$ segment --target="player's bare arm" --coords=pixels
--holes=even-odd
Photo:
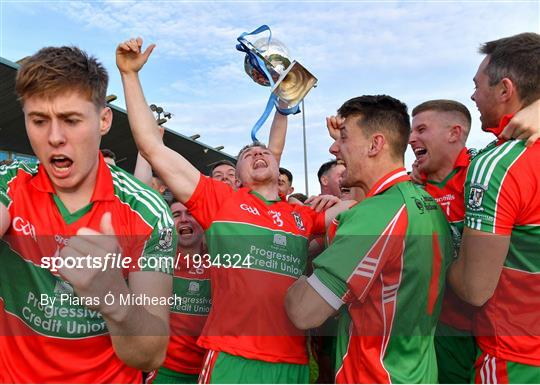
[[[142,156],[140,152],[138,152],[137,157],[134,173],[134,176],[147,185],[151,185],[152,179],[152,168],[149,162]],[[159,130],[162,140],[164,135],[164,128],[161,126],[159,126]]]
[[[331,305],[318,294],[308,282],[306,276],[301,276],[288,290],[285,299],[285,306],[287,314],[289,318],[297,328],[304,330],[320,326],[324,321],[333,315],[336,311]]]
[[[325,226],[327,230],[328,228],[332,222],[336,217],[336,216],[342,212],[347,210],[355,204],[358,203],[354,200],[340,200],[340,201],[331,207],[326,210],[325,215]]]
[[[150,185],[152,181],[152,168],[149,162],[142,156],[140,152],[138,152],[137,157],[135,168],[133,175],[142,182],[148,185]]]
[[[508,139],[512,138],[517,139],[526,140],[526,146],[528,147],[534,144],[540,137],[540,99],[539,99],[516,113],[504,129],[499,138]]]
[[[274,116],[271,127],[269,136],[268,147],[275,157],[279,167],[281,157],[284,149],[287,131],[288,119],[286,115],[283,115],[276,110]],[[286,108],[286,105],[279,105],[283,108]]]
[[[497,286],[504,262],[507,255],[510,243],[510,236],[506,236],[488,233],[465,227],[463,234],[459,258],[449,267],[448,277],[448,281],[457,295],[467,302],[475,306],[481,306],[491,298]]]
[[[138,306],[121,304],[119,295],[136,297],[142,293],[151,298],[160,297],[169,297],[172,290],[172,276],[156,272],[133,272],[129,274],[129,284],[125,281],[120,269],[109,266],[105,269],[81,268],[69,268],[63,267],[58,271],[64,279],[70,282],[79,297],[88,298],[99,298],[95,305],[88,307],[101,313],[107,325],[116,355],[129,366],[148,371],[159,367],[165,358],[169,329],[168,325],[169,305]],[[105,213],[102,218],[100,232],[87,228],[82,228],[77,232],[77,236],[71,238],[68,245],[62,249],[60,256],[82,258],[87,255],[104,258],[108,253],[119,253],[120,249],[112,226],[110,213]],[[107,296],[115,300],[106,300]]]
[[[116,52],[117,65],[121,74],[130,126],[137,146],[141,154],[151,165],[176,197],[183,202],[188,201],[197,186],[200,176],[199,171],[181,155],[165,146],[159,132],[157,123],[145,99],[138,75],[139,72],[148,59],[155,46],[151,45],[142,51],[143,42],[141,38],[126,41],[118,45]]]
[[[2,204],[0,204],[0,238],[3,237],[3,236],[9,227],[11,221],[9,212],[7,208]]]

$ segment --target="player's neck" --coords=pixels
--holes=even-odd
[[[427,174],[427,180],[439,183],[441,182],[453,171],[455,163],[458,157],[464,146],[457,146],[445,154],[444,153],[444,158],[442,162],[441,161],[441,166],[434,171]]]
[[[278,187],[276,183],[265,183],[263,184],[258,184],[251,187],[252,190],[256,192],[267,200],[271,201],[279,199],[278,191],[279,193]]]
[[[382,158],[378,160],[374,158],[374,163],[373,167],[370,167],[371,172],[364,177],[362,181],[357,187],[360,187],[364,192],[367,195],[376,184],[386,175],[400,168],[404,167],[403,161],[397,161],[389,158],[385,159]]]
[[[203,248],[201,244],[199,243],[191,246],[181,246],[179,243],[177,246],[177,254],[180,255],[186,256],[188,255],[193,256],[191,255],[199,254],[199,255],[203,252]]]
[[[95,168],[79,185],[66,189],[55,186],[55,190],[56,194],[70,213],[73,213],[88,205],[90,203],[95,187],[97,175],[97,168]]]

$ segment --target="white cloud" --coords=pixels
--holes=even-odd
[[[348,98],[368,93],[388,93],[406,102],[410,108],[424,100],[435,98],[453,98],[465,103],[478,119],[474,104],[468,98],[472,91],[472,77],[480,60],[476,50],[481,42],[525,31],[539,31],[539,4],[535,1],[514,2],[484,1],[464,2],[403,1],[387,2],[366,1],[350,2],[270,2],[144,1],[128,2],[111,0],[98,2],[78,1],[41,3],[35,7],[12,4],[4,17],[19,17],[21,25],[40,16],[36,9],[46,9],[57,16],[50,20],[51,30],[69,22],[78,24],[81,36],[69,36],[69,43],[94,35],[105,36],[107,41],[86,39],[84,48],[103,57],[111,72],[111,91],[121,94],[119,77],[113,63],[112,45],[132,36],[143,36],[146,42],[157,42],[157,48],[141,74],[147,100],[160,104],[175,115],[168,125],[184,133],[201,133],[203,142],[213,145],[225,144],[227,152],[233,153],[248,139],[251,126],[262,112],[268,96],[268,90],[254,84],[243,72],[243,55],[235,50],[236,38],[241,32],[253,29],[264,23],[271,25],[275,37],[286,43],[293,57],[302,63],[319,78],[319,85],[306,99],[310,172],[315,172],[319,165],[330,157],[327,151],[331,141],[326,135],[324,117],[333,113]],[[290,117],[291,127],[284,159],[301,175],[301,117]],[[19,36],[17,55],[27,46],[27,54],[33,52],[37,37],[30,39],[27,30],[4,30],[4,36]],[[481,146],[490,140],[474,125],[470,139],[471,144]],[[45,42],[50,31],[44,30],[39,35]],[[261,136],[267,136],[269,121]]]

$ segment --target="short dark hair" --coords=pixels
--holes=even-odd
[[[281,175],[285,175],[288,179],[290,184],[291,183],[292,185],[293,180],[293,176],[291,172],[288,170],[282,167],[279,167],[279,174]]]
[[[210,174],[211,175],[216,168],[222,165],[227,165],[232,167],[236,169],[236,167],[234,163],[228,160],[224,159],[222,160],[220,160],[211,165]]]
[[[107,157],[113,159],[115,162],[116,160],[116,155],[112,150],[108,149],[101,149],[101,154],[102,152],[103,157]]]
[[[16,93],[23,104],[25,99],[34,96],[45,97],[56,96],[64,91],[77,90],[85,94],[96,107],[104,107],[106,103],[106,93],[108,82],[108,73],[102,64],[98,62],[96,58],[89,55],[77,47],[71,46],[45,47],[29,58],[25,58],[17,73],[15,87]]]
[[[298,200],[303,203],[306,201],[308,197],[304,194],[300,193],[296,193],[289,195],[288,199],[289,198],[294,198]]]
[[[317,173],[318,179],[320,183],[321,181],[321,177],[327,173],[327,172],[338,164],[337,160],[333,160],[326,162],[321,165]]]
[[[406,104],[394,98],[387,95],[364,95],[346,101],[338,110],[338,114],[344,118],[358,116],[357,125],[362,131],[366,137],[378,131],[382,131],[389,135],[387,138],[394,158],[402,160],[407,149],[410,132],[410,121]]]
[[[471,122],[471,115],[469,111],[466,106],[461,103],[457,101],[444,99],[436,99],[424,102],[416,106],[412,111],[412,115],[413,117],[420,113],[427,111],[450,112],[455,112],[461,114],[466,120],[470,128]]]
[[[511,79],[517,89],[520,99],[525,106],[540,98],[540,35],[536,33],[523,33],[513,36],[487,42],[480,46],[479,52],[489,56],[489,61],[484,71],[488,76],[490,85],[498,84],[505,77]]]

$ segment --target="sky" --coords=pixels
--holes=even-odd
[[[270,90],[253,82],[243,71],[243,54],[235,50],[236,38],[243,32],[249,32],[263,24],[269,25],[274,36],[287,46],[293,59],[299,61],[318,78],[318,86],[305,97],[309,195],[320,193],[316,173],[320,165],[331,158],[328,149],[332,142],[325,127],[325,117],[333,114],[347,99],[366,94],[388,94],[406,103],[410,110],[423,101],[441,98],[459,100],[470,109],[474,120],[467,146],[481,148],[494,138],[480,130],[478,111],[470,98],[474,88],[472,79],[483,57],[477,51],[481,43],[523,32],[540,32],[540,1],[208,1],[22,1],[0,0],[0,56],[14,62],[34,53],[43,46],[77,45],[98,58],[108,70],[110,77],[108,94],[116,94],[119,98],[112,104],[125,108],[120,76],[115,64],[115,47],[130,37],[142,36],[145,45],[153,43],[158,45],[140,74],[147,101],[161,106],[173,116],[164,126],[185,135],[201,134],[200,141],[212,146],[225,145],[224,152],[235,155],[241,147],[249,142],[251,128],[264,109]],[[281,164],[293,172],[295,191],[305,193],[302,128],[302,115],[290,116],[287,140]],[[267,142],[271,116],[258,134],[259,140]],[[414,156],[409,149],[406,155],[406,167],[412,163]]]

